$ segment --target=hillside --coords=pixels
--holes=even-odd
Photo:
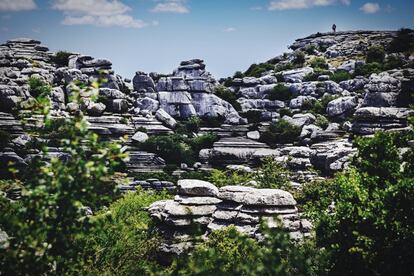
[[[393,270],[398,276],[413,272],[412,256],[414,136],[412,127],[414,112],[414,30],[402,29],[398,31],[356,31],[315,34],[295,40],[286,53],[238,72],[231,77],[215,80],[202,59],[183,61],[168,75],[137,71],[131,81],[115,73],[110,60],[64,51],[53,53],[39,41],[25,38],[10,40],[0,46],[0,205],[5,211],[0,220],[0,249],[6,253],[0,258],[5,274],[18,271],[24,274],[89,274],[130,275],[156,273],[188,275],[198,274],[239,275],[303,275],[389,275]]]

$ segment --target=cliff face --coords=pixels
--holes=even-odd
[[[34,96],[28,84],[30,78],[39,78],[52,86],[50,97],[55,116],[68,116],[80,108],[87,114],[90,128],[108,139],[117,139],[126,133],[131,138],[140,128],[145,128],[149,135],[173,133],[177,120],[187,119],[193,116],[222,119],[222,126],[214,128],[200,128],[200,134],[212,132],[223,138],[210,149],[200,150],[200,161],[207,165],[254,164],[263,156],[273,156],[296,172],[294,181],[305,182],[317,175],[310,169],[318,169],[325,173],[331,173],[346,168],[350,157],[354,152],[349,135],[369,135],[381,129],[404,131],[408,127],[407,118],[414,113],[409,107],[414,85],[413,55],[388,50],[399,33],[391,31],[357,31],[319,34],[296,40],[290,47],[292,51],[250,68],[247,72],[225,80],[225,88],[207,72],[203,60],[196,59],[182,62],[170,75],[137,72],[132,81],[124,79],[113,71],[109,60],[74,54],[69,56],[67,64],[56,63],[56,55],[38,41],[27,39],[11,40],[0,46],[0,129],[11,134],[12,139],[0,154],[1,169],[4,173],[7,161],[14,161],[24,167],[31,153],[25,149],[27,138],[24,128],[15,117],[20,103]],[[131,159],[127,167],[130,172],[145,171],[163,168],[165,161],[151,153],[143,152],[134,147],[130,140],[127,144]],[[93,102],[85,96],[80,106],[69,101],[72,81],[89,84],[101,77],[108,79],[98,91],[100,102]],[[298,137],[290,141],[266,139],[273,130],[269,125],[282,120],[298,129]],[[225,94],[218,94],[218,90],[226,90]],[[229,93],[235,101],[230,104]],[[59,154],[59,148],[51,150]]]

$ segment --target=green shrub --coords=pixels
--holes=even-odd
[[[225,171],[217,169],[212,169],[211,174],[208,179],[209,181],[218,187],[221,187],[231,185],[244,185],[250,181],[253,180],[253,174],[234,170],[225,170]]]
[[[293,98],[292,91],[291,93],[290,88],[282,84],[277,84],[269,93],[268,95],[270,100],[274,100],[287,101]]]
[[[325,116],[318,114],[317,113],[316,118],[315,125],[321,127],[322,129],[326,129],[327,128],[329,124],[329,121]]]
[[[235,78],[244,78],[244,74],[240,71],[236,71],[233,76],[233,80]]]
[[[386,59],[384,66],[385,71],[386,70],[390,70],[393,69],[402,68],[404,64],[404,63],[403,59],[398,56],[393,55],[389,55]]]
[[[286,116],[285,115],[290,117],[291,116],[293,115],[291,109],[286,107],[279,109],[279,112],[278,110],[280,117]]]
[[[162,268],[156,262],[156,258],[160,245],[161,240],[156,231],[154,231],[151,218],[145,208],[155,201],[171,198],[166,192],[156,193],[145,191],[140,188],[135,192],[126,194],[124,197],[110,205],[108,209],[100,212],[93,217],[94,225],[91,232],[84,236],[85,249],[83,253],[87,261],[86,265],[81,269],[83,273],[92,275],[147,275]]]
[[[237,102],[237,98],[236,94],[231,91],[226,87],[221,85],[217,86],[216,85],[214,93],[219,97],[228,102],[238,111],[242,110],[241,109],[241,107],[238,101]]]
[[[305,51],[308,55],[312,55],[316,54],[316,46],[312,44],[308,45],[307,45],[305,49]]]
[[[349,72],[342,70],[338,70],[340,71],[337,71],[330,76],[330,80],[334,81],[334,82],[338,83],[342,81],[351,79],[352,77],[352,76]]]
[[[373,63],[369,63],[362,65],[356,67],[354,75],[357,76],[368,76],[374,73],[378,73],[382,72],[383,69],[381,64],[375,62]]]
[[[324,251],[318,249],[310,242],[296,243],[290,239],[289,234],[280,228],[269,229],[262,225],[262,231],[266,239],[259,244],[256,240],[238,232],[233,225],[227,228],[213,232],[206,241],[196,247],[191,253],[176,259],[172,267],[171,274],[174,275],[321,275],[326,266]]]
[[[299,136],[301,131],[300,127],[291,124],[287,121],[282,119],[271,124],[268,131],[264,132],[261,137],[261,141],[262,141],[272,146],[278,144],[291,143],[297,140]]]
[[[372,63],[374,62],[379,63],[383,63],[385,59],[385,51],[383,46],[379,45],[376,45],[369,47],[366,55],[366,63]]]
[[[414,235],[412,229],[414,218],[412,214],[412,203],[414,199],[414,148],[412,144],[401,161],[397,145],[401,143],[397,134],[379,132],[372,138],[362,138],[355,140],[358,152],[352,163],[353,169],[337,177],[333,186],[333,192],[326,191],[328,199],[323,199],[326,205],[331,199],[335,202],[333,212],[321,211],[317,221],[316,233],[318,245],[327,249],[331,266],[330,274],[334,275],[341,274],[345,271],[351,275],[406,275],[410,273],[414,263],[412,256],[412,249],[414,245]],[[406,147],[408,141],[404,141]]]
[[[201,120],[199,117],[195,116],[191,116],[188,120],[182,121],[177,123],[177,125],[175,129],[176,133],[189,135],[192,136],[193,134],[198,132],[200,128]]]
[[[43,81],[39,78],[34,77],[30,77],[29,80],[30,93],[34,98],[43,97],[49,95],[51,91],[51,89],[50,85]]]
[[[80,256],[86,245],[79,238],[88,232],[93,224],[83,215],[82,206],[90,206],[93,210],[97,210],[113,200],[107,188],[108,182],[115,172],[115,167],[126,157],[121,151],[121,146],[115,143],[103,143],[98,140],[98,135],[89,131],[82,112],[66,119],[66,125],[60,129],[65,135],[60,144],[62,151],[69,153],[64,161],[49,155],[46,148],[37,156],[32,159],[26,169],[18,174],[24,184],[22,195],[17,204],[16,211],[5,220],[1,220],[0,228],[13,236],[6,251],[1,249],[0,260],[2,274],[9,275],[17,274],[22,275],[38,275],[55,274],[59,275],[78,274],[73,272],[84,265],[84,259]],[[45,102],[44,106],[37,111],[43,115],[43,126],[53,124],[49,111],[50,102]],[[42,128],[35,132],[42,138]],[[79,95],[80,91],[74,90],[74,94]],[[114,183],[110,187],[114,190]],[[79,101],[79,96],[75,100]]]
[[[293,64],[302,66],[305,62],[306,61],[305,58],[305,53],[301,51],[296,51],[294,54]]]
[[[253,124],[257,124],[261,122],[261,117],[262,112],[259,110],[248,110],[248,111],[243,113],[243,117],[247,118],[248,122],[249,123]]]
[[[410,29],[401,28],[398,32],[397,36],[392,40],[388,46],[387,51],[389,53],[412,53],[414,50],[414,31]]]
[[[322,69],[316,68],[313,73],[309,73],[304,77],[304,81],[317,81],[319,77],[319,76],[323,75],[327,75],[331,77],[332,75],[333,74],[329,71],[324,69]]]
[[[203,116],[205,117],[200,117],[201,121],[200,123],[200,127],[208,127],[212,128],[217,127],[221,127],[221,125],[225,122],[225,118],[222,116],[213,117]]]
[[[285,165],[279,162],[275,161],[273,157],[267,157],[262,160],[262,163],[260,167],[254,175],[254,180],[257,181],[258,187],[259,188],[281,189],[288,190],[292,187],[291,186],[289,178],[290,174],[289,170],[285,166]]]
[[[252,64],[248,69],[243,75],[246,77],[261,77],[263,73],[268,72],[266,71],[274,70],[274,65],[267,63],[262,63],[258,64]]]
[[[64,67],[68,66],[69,61],[69,57],[74,54],[69,52],[63,51],[59,51],[54,55],[53,55],[51,59],[53,63],[54,63],[59,67]]]
[[[198,159],[198,154],[200,150],[204,148],[208,148],[212,147],[213,143],[218,139],[216,135],[212,134],[208,134],[191,138],[178,134],[170,134],[172,135],[156,136],[151,136],[148,140],[144,142],[139,144],[140,149],[157,154],[165,160],[168,164],[172,164],[179,165],[183,163],[190,165],[194,164]]]
[[[315,69],[328,69],[329,67],[329,66],[326,62],[325,58],[321,57],[314,57],[310,62],[311,67]]]
[[[10,141],[10,134],[8,132],[1,130],[0,131],[0,149],[2,149],[6,147]]]

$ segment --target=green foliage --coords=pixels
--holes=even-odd
[[[391,42],[388,46],[387,51],[389,53],[412,53],[414,50],[414,31],[410,29],[407,29],[404,28],[400,29],[397,35]]]
[[[313,44],[309,44],[311,45],[307,45],[305,49],[305,51],[308,55],[312,55],[316,54],[316,46]]]
[[[240,71],[236,71],[233,76],[233,78],[243,78],[244,76],[244,74]]]
[[[366,63],[372,63],[374,62],[379,63],[383,63],[385,59],[385,51],[383,46],[381,45],[376,45],[369,47],[366,54]]]
[[[74,54],[69,52],[63,51],[59,51],[54,55],[53,55],[51,59],[53,63],[54,63],[59,67],[64,67],[68,66],[69,61],[69,57]]]
[[[286,115],[287,116],[292,116],[292,110],[291,112],[290,108],[285,107],[280,109],[278,110],[280,111],[278,111],[280,115],[280,117],[282,117]]]
[[[358,154],[353,162],[354,169],[344,174],[337,176],[333,192],[327,192],[327,198],[332,198],[335,203],[334,212],[330,213],[326,211],[320,212],[316,229],[318,245],[327,249],[332,268],[330,274],[340,274],[346,271],[351,275],[387,275],[391,274],[406,275],[410,273],[414,263],[412,256],[412,249],[414,245],[414,234],[412,230],[414,223],[412,204],[414,197],[414,146],[410,145],[410,150],[405,154],[401,163],[398,146],[407,146],[407,141],[397,134],[379,132],[372,138],[361,138],[356,140]],[[325,206],[330,200],[325,199]]]
[[[338,70],[340,71],[337,71],[330,76],[330,80],[331,80],[338,83],[342,81],[351,79],[352,77],[352,75],[346,71],[342,70]]]
[[[248,111],[243,113],[243,117],[247,118],[248,122],[253,124],[257,124],[261,122],[261,116],[262,112],[259,110],[248,110]]]
[[[2,149],[6,147],[10,141],[10,134],[8,132],[1,130],[0,131],[0,149]]]
[[[290,174],[289,170],[285,166],[285,165],[279,162],[275,161],[273,157],[266,157],[263,161],[259,169],[254,175],[254,180],[256,180],[259,188],[281,189],[288,190],[292,187],[291,186],[289,178]]]
[[[43,97],[44,97],[50,94],[51,90],[51,86],[39,78],[35,77],[30,77],[29,80],[30,93],[34,98]]]
[[[262,227],[266,239],[259,243],[255,240],[240,233],[232,226],[225,229],[216,231],[210,235],[208,240],[197,246],[194,251],[187,255],[175,260],[171,270],[171,274],[176,275],[320,275],[323,271],[325,264],[324,257],[324,251],[318,250],[313,244],[308,242],[301,244],[293,242],[285,231],[279,228],[269,229]]]
[[[331,77],[332,75],[333,74],[329,71],[324,69],[316,68],[313,73],[308,73],[304,78],[305,81],[317,81],[319,77],[319,76],[323,75],[327,75]]]
[[[91,231],[83,237],[85,248],[83,254],[87,260],[86,265],[82,269],[84,274],[99,275],[147,275],[154,271],[162,269],[157,264],[155,260],[160,245],[161,239],[157,233],[156,229],[152,226],[152,222],[145,208],[156,201],[172,197],[165,192],[159,193],[155,193],[138,189],[137,192],[127,194],[122,198],[109,206],[108,210],[103,210],[93,217],[91,219],[94,225]]]
[[[291,124],[287,121],[282,119],[271,124],[268,131],[263,133],[261,137],[262,141],[274,147],[276,144],[291,143],[297,140],[300,134],[301,130],[299,127]]]
[[[219,85],[215,87],[215,89],[214,93],[219,97],[228,102],[238,111],[242,110],[241,109],[241,107],[238,101],[237,102],[237,97],[235,93],[234,93],[226,87],[221,85]]]
[[[326,129],[327,128],[329,124],[329,120],[324,116],[320,114],[317,114],[316,117],[315,125],[321,127],[322,129]]]
[[[253,180],[253,174],[240,171],[232,170],[227,170],[223,171],[218,169],[212,169],[211,174],[208,179],[209,181],[218,187],[221,187],[231,185],[244,185],[250,181]]]
[[[289,87],[286,86],[282,84],[278,84],[269,92],[268,96],[270,100],[274,100],[287,101],[293,98],[293,95],[289,88]]]
[[[404,64],[404,63],[403,59],[396,55],[391,55],[387,56],[384,66],[385,71],[386,70],[389,70],[398,68],[402,68]]]
[[[219,127],[224,123],[225,119],[223,116],[212,117],[204,116],[206,117],[201,117],[200,127]]]
[[[273,65],[269,63],[261,63],[259,64],[252,64],[248,69],[243,75],[246,77],[261,77],[263,73],[268,72],[266,71],[274,70],[274,65]]]
[[[369,63],[362,65],[356,67],[354,75],[357,76],[368,76],[374,73],[378,73],[382,72],[383,69],[381,64],[380,63],[372,62],[374,63]]]
[[[305,58],[305,53],[301,51],[296,51],[294,54],[293,64],[302,66],[305,62],[306,61]]]
[[[312,113],[316,115],[314,116],[326,114],[327,105],[333,100],[334,100],[339,97],[336,95],[324,95],[320,100],[312,101],[310,103],[308,108],[303,108],[308,110]],[[322,118],[321,118],[322,120],[324,119]]]
[[[314,57],[310,62],[311,67],[315,69],[328,69],[329,67],[329,66],[326,62],[325,58],[321,57]]]
[[[196,116],[193,116],[188,119],[189,120],[182,121],[177,124],[176,129],[175,128],[176,133],[189,135],[192,136],[193,134],[198,132],[200,128],[201,120],[200,118]]]
[[[155,153],[161,157],[169,164],[174,164],[179,165],[183,163],[190,165],[194,164],[197,160],[199,151],[204,148],[210,148],[217,139],[217,135],[209,134],[198,136],[191,138],[178,134],[170,134],[172,135],[156,136],[151,136],[148,140],[144,142],[139,144],[141,149],[150,152]]]
[[[24,184],[21,198],[18,202],[19,206],[13,214],[6,220],[2,220],[1,228],[12,236],[8,250],[0,253],[0,262],[2,270],[5,274],[48,274],[64,274],[69,273],[81,266],[83,262],[78,253],[85,247],[77,238],[88,232],[91,226],[89,219],[83,215],[82,209],[85,205],[96,209],[112,200],[107,192],[108,179],[113,175],[115,167],[121,163],[125,155],[121,153],[121,146],[114,143],[100,143],[97,135],[88,131],[86,122],[80,112],[71,117],[65,119],[67,124],[60,126],[65,135],[58,143],[63,152],[67,154],[64,161],[54,157],[50,158],[45,146],[40,156],[34,157],[27,169],[21,173]],[[43,121],[44,129],[39,130],[39,135],[54,123],[49,112],[50,103],[46,102],[42,109],[37,111],[43,115]]]

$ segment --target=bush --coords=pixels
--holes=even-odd
[[[268,72],[266,71],[274,70],[274,65],[267,63],[262,63],[258,64],[252,64],[248,69],[243,75],[246,77],[257,77],[255,78],[261,77],[263,73]]]
[[[329,67],[329,66],[326,62],[325,58],[321,57],[314,57],[310,62],[311,67],[315,69],[328,69]]]
[[[29,80],[30,93],[34,98],[43,97],[49,95],[51,91],[51,89],[50,85],[43,81],[39,78],[34,77],[30,77]]]
[[[100,212],[92,218],[94,225],[91,232],[84,236],[85,249],[83,253],[88,262],[82,269],[83,273],[97,275],[147,275],[154,271],[162,269],[156,264],[156,258],[160,245],[160,239],[152,225],[152,221],[148,213],[145,208],[156,201],[171,198],[166,192],[157,193],[147,192],[140,188],[135,192],[126,194],[124,197],[110,205],[108,209]]]
[[[244,74],[240,71],[236,71],[233,76],[233,80],[235,78],[244,78]]]
[[[296,51],[294,54],[293,64],[302,66],[305,62],[306,61],[305,58],[305,53],[301,51]]]
[[[322,128],[322,129],[326,129],[327,128],[329,124],[329,121],[325,116],[318,114],[316,116],[315,126],[316,125]]]
[[[330,76],[330,80],[334,81],[334,82],[338,83],[342,81],[351,79],[352,77],[352,76],[349,72],[342,70],[338,70],[340,71],[337,71]]]
[[[289,170],[285,166],[285,165],[279,162],[275,161],[273,157],[265,157],[260,167],[254,176],[254,180],[256,180],[258,184],[258,188],[262,188],[279,189],[290,190],[291,186],[289,178],[290,174]]]
[[[270,100],[274,100],[287,101],[292,99],[293,97],[292,93],[290,90],[290,88],[282,84],[278,84],[269,92],[268,96]]]
[[[305,49],[305,51],[308,55],[312,55],[316,54],[316,46],[312,44],[308,45],[307,45]]]
[[[392,40],[388,46],[387,51],[389,53],[412,53],[414,50],[414,31],[410,29],[401,28],[398,32],[396,37]]]
[[[383,63],[385,58],[385,51],[383,46],[379,45],[375,45],[370,47],[369,47],[367,52],[366,59],[366,63],[372,63],[374,62],[379,63]]]
[[[22,275],[39,275],[54,274],[63,275],[72,274],[85,263],[79,253],[84,249],[84,245],[79,238],[90,230],[91,224],[82,211],[83,206],[89,206],[96,211],[113,200],[107,188],[108,181],[113,175],[116,167],[126,157],[121,151],[121,146],[114,143],[99,143],[97,134],[89,132],[81,112],[72,117],[66,118],[66,126],[60,130],[66,134],[60,145],[62,151],[68,153],[64,161],[50,156],[45,147],[39,155],[34,157],[27,168],[19,174],[24,184],[22,195],[17,204],[16,211],[5,220],[1,221],[0,229],[13,236],[6,251],[1,249],[0,260],[2,274],[9,275],[17,274]],[[46,102],[44,106],[38,111],[43,115],[43,126],[53,124],[49,111],[50,102]],[[36,134],[43,138],[41,129]],[[80,91],[74,91],[77,96]]]
[[[198,132],[200,128],[201,120],[200,118],[196,116],[193,116],[188,119],[189,120],[178,122],[175,131],[177,132],[176,133],[189,135],[192,136],[193,134]]]
[[[392,55],[394,54],[390,55],[386,58],[386,63],[385,61],[384,68],[385,70],[389,70],[393,69],[402,68],[404,64],[404,62],[402,58],[396,55]]]
[[[278,110],[280,117],[286,116],[290,116],[288,117],[292,116],[292,112],[290,108],[285,107],[280,109],[279,108],[279,112]]]
[[[381,64],[375,62],[373,63],[368,63],[360,66],[356,66],[354,75],[357,76],[368,76],[374,73],[378,73],[382,72],[383,69]]]
[[[293,242],[285,231],[279,228],[269,229],[262,225],[262,231],[266,238],[263,242],[259,243],[255,240],[238,232],[234,226],[219,230],[214,232],[210,235],[208,240],[197,246],[191,253],[176,259],[172,267],[171,275],[321,275],[326,265],[324,259],[323,250],[319,250],[311,242],[305,242],[301,244]]]
[[[179,165],[183,163],[190,165],[194,164],[198,159],[198,154],[200,150],[204,148],[208,148],[212,147],[213,143],[218,139],[216,135],[212,134],[208,134],[191,138],[189,138],[179,134],[170,134],[172,135],[158,136],[151,136],[148,140],[138,145],[143,150],[154,153],[158,155],[164,159],[168,164],[172,164]]]
[[[231,185],[244,185],[250,181],[253,180],[253,174],[234,170],[225,170],[225,171],[217,169],[212,169],[211,174],[208,179],[209,181],[218,187],[221,187]]]
[[[259,110],[248,110],[248,111],[243,113],[243,117],[247,118],[248,122],[249,123],[253,124],[257,124],[261,122],[261,116],[262,112]]]
[[[317,195],[321,204],[321,210],[332,199],[335,203],[333,212],[321,211],[317,217],[317,225],[316,229],[318,245],[327,249],[332,268],[330,274],[341,274],[345,271],[351,275],[405,275],[409,274],[414,264],[412,256],[412,249],[414,245],[414,235],[412,229],[414,218],[412,214],[412,203],[414,199],[414,172],[413,168],[414,160],[414,148],[412,144],[409,150],[400,160],[398,145],[403,142],[396,134],[379,132],[372,138],[365,138],[357,139],[355,144],[359,152],[352,162],[353,168],[348,172],[337,177],[332,191],[325,191],[326,195]],[[407,146],[407,139],[404,146]]]
[[[221,85],[217,86],[216,87],[214,93],[219,97],[228,102],[236,109],[234,110],[240,111],[241,109],[241,107],[238,101],[237,102],[237,97],[235,93],[234,93],[226,87]]]
[[[200,123],[200,127],[213,127],[211,128],[217,127],[221,127],[221,125],[225,122],[225,118],[222,116],[213,117],[203,116],[205,117],[200,117],[201,121]]]
[[[63,51],[59,51],[54,55],[52,56],[51,60],[59,67],[64,67],[68,66],[69,61],[69,57],[74,54],[69,52]]]
[[[329,71],[324,69],[322,69],[316,68],[313,73],[308,73],[304,78],[305,81],[317,81],[319,77],[319,76],[323,75],[327,75],[331,77],[332,75],[333,74]]]
[[[261,137],[262,141],[272,146],[277,144],[292,143],[297,140],[299,136],[301,131],[300,127],[291,124],[287,121],[282,119],[271,124],[268,131],[263,133]]]
[[[8,132],[1,130],[0,131],[0,149],[2,149],[6,147],[10,141],[10,134]]]

